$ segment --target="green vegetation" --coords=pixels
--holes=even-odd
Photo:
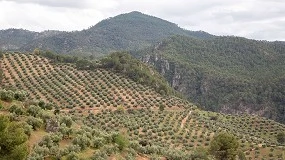
[[[122,53],[114,53],[115,56],[122,55],[122,59],[118,58],[119,63],[107,69],[103,67],[101,62],[96,62],[97,66],[92,69],[79,69],[72,63],[50,63],[51,60],[32,54],[9,54],[5,53],[1,60],[1,66],[4,74],[3,85],[6,89],[1,89],[1,93],[11,100],[2,99],[0,113],[10,117],[12,123],[19,124],[28,138],[27,144],[30,152],[27,156],[28,160],[45,159],[134,159],[185,159],[189,160],[204,159],[215,159],[213,149],[218,148],[215,141],[221,132],[235,138],[240,147],[234,148],[233,153],[241,159],[282,159],[284,148],[278,140],[277,135],[285,131],[285,126],[268,119],[256,116],[242,115],[229,115],[200,110],[194,105],[177,97],[159,94],[152,87],[135,82],[121,72],[112,70],[121,65],[125,67],[136,62],[131,60],[121,64],[129,55]],[[225,138],[225,143],[218,143],[226,146],[231,138]]]
[[[7,90],[4,89],[0,90],[0,99],[4,101],[11,101],[15,100],[24,101],[26,99],[27,93],[24,91],[17,91],[15,92],[11,90]]]
[[[39,48],[43,50],[51,50],[58,53],[64,53],[80,55],[88,55],[101,56],[113,51],[137,50],[152,45],[153,42],[157,42],[169,36],[176,35],[183,35],[191,37],[204,38],[211,38],[213,36],[205,32],[199,31],[190,31],[182,29],[175,24],[155,17],[143,14],[139,12],[131,12],[126,14],[122,14],[102,21],[95,25],[85,30],[73,32],[49,31],[39,32],[32,32],[24,30],[11,29],[5,30],[0,30],[0,40],[1,38],[0,46],[4,46],[0,49],[13,51],[17,50],[33,51],[35,48]]]
[[[144,61],[154,65],[154,66],[167,80],[175,89],[183,93],[191,101],[208,110],[230,113],[239,113],[247,110],[251,113],[257,113],[280,122],[284,121],[285,89],[285,69],[285,57],[284,53],[285,45],[280,42],[271,42],[250,40],[238,37],[218,37],[206,40],[202,40],[191,38],[184,36],[174,36],[163,41],[152,48],[138,52],[133,52],[134,55],[141,57]]]
[[[20,47],[25,45],[31,42],[35,38],[37,33],[35,32],[29,31],[22,29],[9,29],[5,30],[0,30],[0,35],[1,39],[0,44],[1,47],[0,50],[18,50]]]
[[[128,147],[129,143],[128,139],[123,135],[121,134],[119,134],[114,137],[114,141],[118,146],[118,147],[121,151],[127,147]]]
[[[129,78],[138,83],[144,84],[145,85],[150,86],[156,90],[158,92],[163,95],[169,95],[174,93],[174,92],[167,83],[166,80],[152,69],[147,66],[138,60],[133,58],[129,54],[122,52],[116,52],[107,57],[102,59],[100,63],[100,67],[106,69],[125,75]]]
[[[39,33],[13,29],[0,31],[1,47],[5,50],[27,49],[32,50],[42,44],[40,49],[35,49],[32,54],[9,53],[0,52],[0,78],[1,82],[0,97],[0,159],[27,159],[32,160],[43,159],[91,159],[175,159],[179,160],[216,159],[267,159],[271,160],[284,159],[285,126],[270,119],[240,113],[244,111],[255,113],[284,122],[285,88],[284,53],[285,47],[283,42],[255,41],[237,37],[215,37],[203,32],[191,32],[180,28],[172,23],[136,12],[132,12],[107,19],[86,30],[71,33],[65,32],[50,31]],[[187,96],[192,101],[209,110],[239,113],[239,115],[231,115],[201,110],[189,102],[177,97],[177,93],[170,88],[168,83]],[[131,54],[154,66],[168,81],[164,79],[150,67],[137,60],[122,50],[131,50]],[[57,52],[77,54],[85,54],[85,57],[55,54],[49,51],[43,52],[41,48],[47,48]],[[111,51],[113,53],[99,60],[94,59]],[[145,49],[164,38],[168,38],[152,47]]]
[[[217,159],[222,160],[235,160],[237,155],[237,151],[239,147],[239,145],[238,141],[234,136],[227,133],[219,133],[218,135],[214,137],[210,144],[210,151]]]
[[[108,56],[103,58],[99,61],[93,60],[87,60],[81,57],[73,56],[61,55],[55,54],[49,51],[46,51],[39,54],[50,59],[56,63],[71,63],[75,64],[78,69],[89,70],[95,70],[99,67],[100,68],[105,69],[124,75],[129,78],[138,83],[145,85],[150,86],[163,95],[169,95],[174,94],[178,95],[168,84],[166,80],[153,69],[146,65],[140,61],[134,58],[129,54],[125,52],[117,52],[113,53]]]
[[[11,122],[7,116],[0,115],[0,159],[4,160],[13,159],[17,159],[22,160],[26,159],[26,158],[28,154],[28,148],[26,143],[25,143],[27,140],[27,136],[24,131],[20,123],[15,122]]]
[[[56,61],[53,59],[63,59],[57,63],[49,63],[50,60],[42,57],[31,54],[5,54],[3,57],[3,68],[4,74],[3,87],[8,88],[19,88],[29,92],[29,98],[39,100],[38,104],[40,108],[49,109],[54,107],[56,112],[61,108],[66,108],[88,112],[84,109],[95,110],[105,108],[117,108],[117,106],[121,105],[128,109],[134,106],[138,108],[143,107],[149,108],[158,106],[161,104],[165,105],[165,108],[169,108],[182,107],[188,103],[187,101],[179,100],[179,102],[173,103],[176,98],[172,96],[173,93],[171,89],[160,76],[153,74],[149,68],[136,60],[127,56],[131,59],[124,64],[127,72],[112,71],[112,68],[105,68],[99,65],[101,63],[94,61],[95,62],[87,61],[90,63],[81,63],[81,69],[72,63],[65,64],[65,59],[60,56],[56,56],[50,61]],[[127,77],[130,72],[130,66],[136,69],[140,75],[147,78],[143,81],[143,85]],[[140,69],[134,64],[142,64]],[[156,87],[156,89],[146,85],[147,84],[152,85]],[[89,64],[94,64],[92,69]],[[166,95],[158,94],[160,92]],[[52,104],[46,103],[44,102],[51,102]],[[52,56],[55,54],[48,54]]]
[[[281,144],[284,144],[285,142],[285,133],[283,132],[281,132],[277,134],[276,139],[277,137],[277,142]]]

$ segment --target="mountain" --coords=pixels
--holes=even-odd
[[[61,32],[57,31],[56,34],[49,34],[46,36],[45,32],[38,33],[36,32],[31,32],[23,30],[13,30],[13,34],[7,30],[3,30],[0,32],[1,46],[2,49],[11,50],[20,50],[31,51],[37,48],[45,50],[51,50],[58,53],[79,54],[86,54],[99,56],[113,51],[124,50],[137,50],[151,45],[152,43],[157,42],[169,36],[176,35],[183,35],[192,37],[205,39],[213,37],[213,36],[205,32],[199,31],[190,31],[180,28],[176,24],[151,16],[135,11],[106,19],[91,27],[85,30],[72,32]]]
[[[22,29],[8,29],[6,30],[0,30],[0,40],[1,38],[0,45],[0,49],[3,50],[21,50],[22,47],[27,45],[39,39],[46,38],[50,36],[55,36],[60,33],[62,33],[63,32],[50,30],[41,32],[35,32]]]
[[[138,12],[131,12],[106,19],[91,27],[85,30],[72,32],[46,31],[41,33],[24,30],[11,29],[0,31],[0,45],[3,50],[22,50],[31,51],[37,48],[53,51],[59,53],[83,55],[103,56],[110,52],[125,50],[130,50],[134,55],[155,66],[160,73],[164,75],[172,87],[184,94],[190,100],[211,111],[219,111],[227,113],[242,113],[246,112],[265,116],[284,123],[284,85],[284,42],[271,42],[250,40],[238,37],[217,37],[201,31],[194,32],[182,29],[175,24],[161,19]]]
[[[3,50],[17,50],[21,47],[29,43],[34,39],[36,38],[37,32],[33,32],[21,29],[8,29],[6,30],[0,30],[0,35],[1,39],[0,44],[0,49]]]
[[[133,52],[133,54],[147,63],[154,66],[168,81],[175,89],[183,94],[191,101],[208,110],[236,114],[244,113],[255,114],[267,117],[285,123],[284,115],[285,115],[285,60],[285,47],[284,42],[272,42],[251,40],[239,37],[218,37],[204,40],[186,37],[187,36],[174,36],[163,41],[152,47],[139,52]]]
[[[213,159],[222,152],[223,156],[231,154],[239,159],[271,159],[278,160],[284,159],[284,150],[285,126],[263,117],[246,115],[231,115],[211,112],[202,110],[189,102],[172,95],[163,95],[159,93],[151,86],[133,80],[124,73],[124,69],[119,72],[114,68],[121,67],[121,61],[131,61],[123,64],[140,63],[128,55],[120,53],[113,54],[108,57],[99,61],[73,59],[74,63],[67,63],[67,57],[58,55],[53,58],[46,58],[52,54],[8,53],[3,53],[0,59],[0,68],[3,73],[3,78],[0,91],[0,131],[1,149],[0,159],[4,159],[8,156],[12,159],[68,159],[85,159],[89,160],[106,159],[175,159],[182,160]],[[110,56],[118,63],[108,65]]]

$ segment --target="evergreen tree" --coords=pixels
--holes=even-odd
[[[216,136],[213,139],[210,144],[210,148],[209,149],[210,153],[218,159],[221,160],[234,160],[236,157],[238,152],[239,144],[239,143],[236,138],[232,135],[225,132],[221,132],[223,133],[220,133]]]
[[[25,135],[24,130],[21,126],[21,124],[14,122],[10,122],[10,120],[5,116],[1,115],[0,118],[0,159],[3,160],[8,160],[14,159],[21,160],[26,159],[26,158],[28,154],[28,148],[25,142],[26,142],[28,138],[26,134]]]

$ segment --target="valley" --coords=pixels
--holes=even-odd
[[[30,108],[35,105],[44,106],[52,106],[51,110],[47,109],[40,109],[34,117],[41,122],[39,126],[35,126],[28,141],[32,149],[28,159],[32,159],[37,156],[49,158],[60,156],[66,157],[75,156],[87,159],[96,159],[96,157],[111,158],[143,157],[147,159],[159,158],[176,159],[191,159],[194,155],[203,153],[196,152],[194,148],[208,148],[214,136],[221,132],[225,131],[236,136],[240,144],[240,151],[249,159],[282,159],[284,154],[284,148],[276,139],[277,134],[284,131],[285,126],[268,119],[249,115],[232,115],[216,113],[202,110],[187,101],[168,95],[163,96],[151,88],[137,83],[119,74],[100,68],[92,70],[78,70],[73,64],[53,63],[49,59],[34,54],[12,53],[4,53],[1,62],[1,67],[4,73],[3,88],[17,88],[27,92],[26,100],[22,102],[13,101],[8,103],[3,101],[1,103],[3,107],[0,112],[7,115],[11,114],[17,122],[21,119],[26,120],[30,124],[29,120],[33,114]],[[118,133],[124,135],[129,141],[122,151],[115,144],[120,142],[108,142],[107,136]],[[60,124],[57,132],[48,132],[45,127],[49,119],[58,120]],[[20,112],[10,108],[15,105],[22,108]],[[48,137],[53,139],[50,145],[42,145],[48,142]],[[95,134],[97,138],[92,138],[89,134]],[[76,143],[81,147],[76,150]],[[62,152],[68,148],[69,152]],[[57,141],[54,136],[59,136]],[[47,150],[42,153],[42,149]]]
[[[51,30],[39,32],[17,29],[0,30],[0,133],[0,159],[7,160],[19,159],[38,160],[135,160],[234,160],[281,160],[285,159],[285,58],[285,43],[281,41],[265,41],[233,36],[216,36],[203,31],[192,31],[181,28],[177,24],[143,13],[134,11],[105,19],[86,29],[71,32]]]

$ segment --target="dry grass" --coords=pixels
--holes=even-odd
[[[32,131],[30,138],[29,136],[28,144],[30,148],[30,151],[34,145],[41,141],[41,140],[44,136],[48,134],[47,132],[46,132],[42,129],[36,131]]]

